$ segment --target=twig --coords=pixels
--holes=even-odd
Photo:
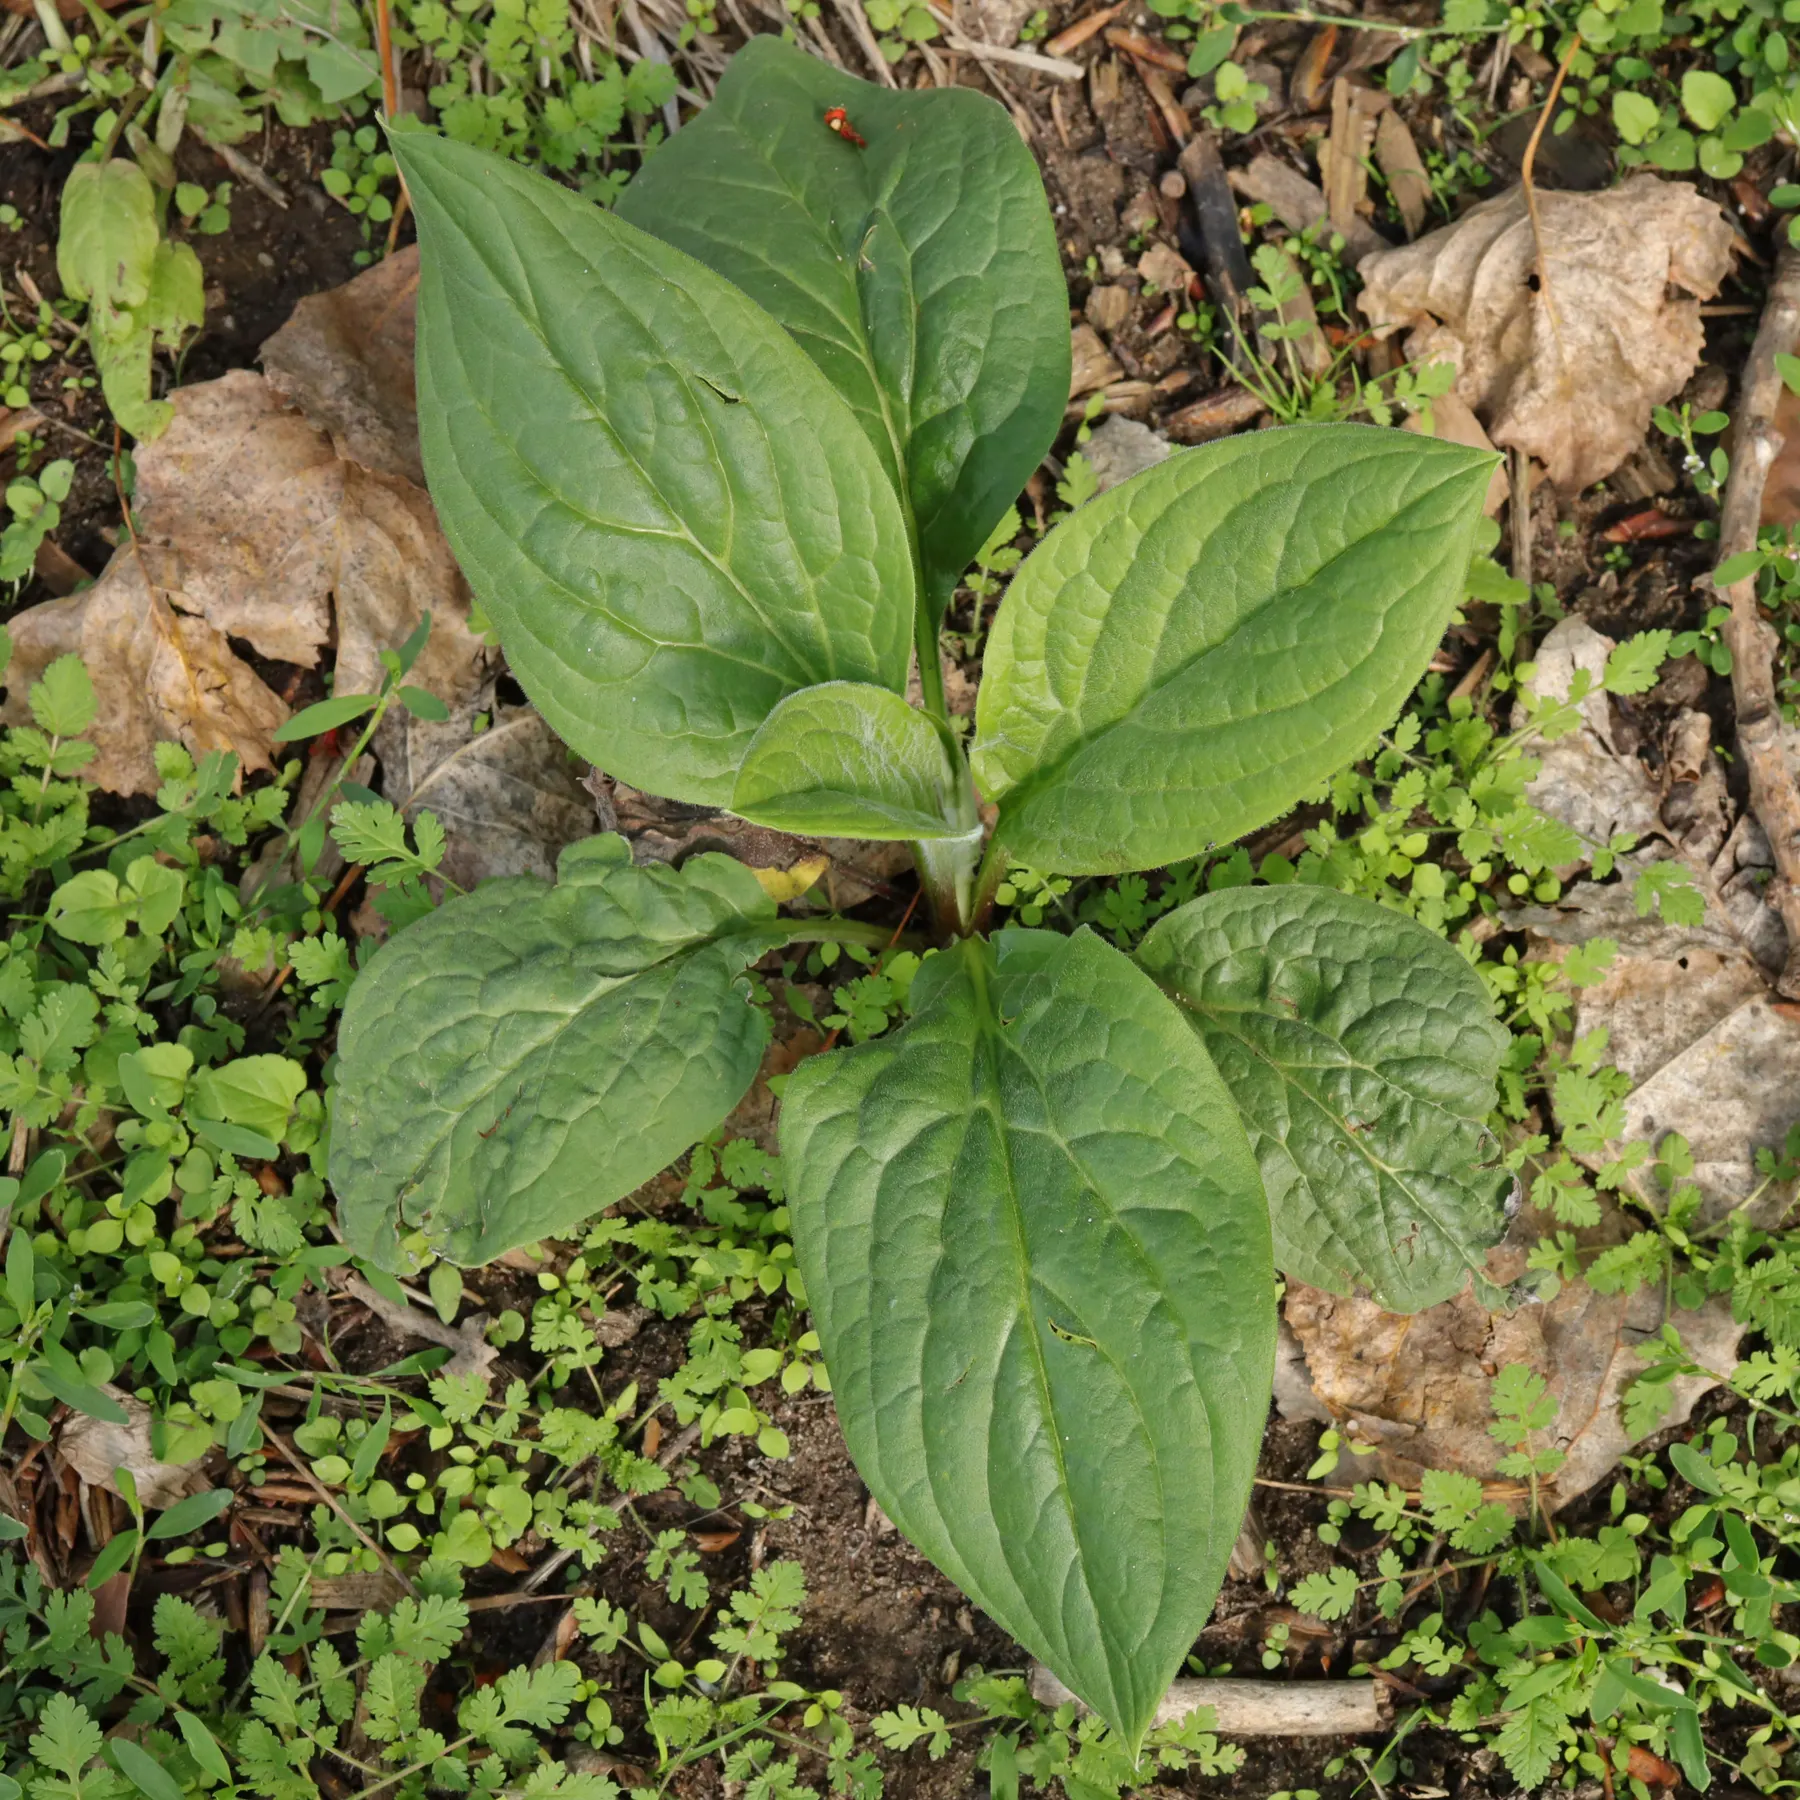
[[[1551,86],[1521,162],[1520,183],[1526,202],[1538,255],[1538,270],[1540,289],[1553,330],[1560,341],[1561,334],[1544,251],[1544,241],[1532,175],[1539,145],[1575,56],[1581,45],[1581,35],[1576,31],[1553,78]]]
[[[485,1312],[472,1313],[460,1326],[445,1325],[438,1316],[414,1306],[394,1304],[361,1278],[353,1276],[343,1284],[343,1289],[400,1335],[416,1337],[454,1352],[463,1361],[461,1370],[455,1362],[445,1366],[460,1373],[470,1366],[492,1361],[495,1353],[483,1340],[488,1318]]]
[[[1515,446],[1512,459],[1509,534],[1512,577],[1530,589],[1533,579],[1533,546],[1531,516],[1532,465],[1527,452]]]
[[[384,115],[390,126],[399,113],[399,95],[394,60],[388,0],[374,0]]]
[[[1388,1705],[1382,1685],[1370,1678],[1312,1681],[1211,1678],[1173,1681],[1154,1715],[1155,1727],[1179,1722],[1204,1706],[1214,1710],[1216,1732],[1247,1736],[1336,1736],[1365,1734],[1382,1730],[1388,1722]],[[1078,1698],[1046,1668],[1034,1663],[1030,1677],[1030,1692],[1041,1704],[1054,1707]]]
[[[1031,51],[986,44],[967,38],[955,30],[946,11],[928,1],[929,9],[944,28],[944,45],[957,53],[971,55],[985,64],[1000,63],[1035,70],[1060,80],[1075,81],[1084,78],[1086,71],[1082,65],[1071,60]]]
[[[201,132],[197,135],[236,178],[254,188],[278,208],[286,210],[290,203],[289,196],[281,186],[258,165],[232,146],[214,141]]]
[[[1771,845],[1776,871],[1769,895],[1787,929],[1788,955],[1775,987],[1785,998],[1800,998],[1800,795],[1782,743],[1782,723],[1774,692],[1773,633],[1761,618],[1754,573],[1716,589],[1731,607],[1722,634],[1733,658],[1732,681],[1738,748],[1747,773],[1751,805]],[[1779,253],[1759,328],[1744,369],[1736,410],[1738,435],[1722,505],[1718,548],[1720,562],[1755,549],[1768,473],[1784,441],[1771,422],[1784,385],[1775,359],[1792,351],[1800,331],[1800,251],[1784,244]]]
[[[859,0],[833,0],[845,23],[882,83],[889,88],[895,88],[897,84],[890,65],[881,52]]]
[[[672,68],[666,50],[646,26],[634,1],[626,0],[623,11],[643,58]],[[662,110],[666,129],[671,137],[680,127],[679,108],[675,97],[665,100]]]
[[[279,1435],[265,1423],[262,1428],[262,1436],[295,1470],[365,1546],[374,1553],[384,1568],[398,1581],[409,1596],[416,1600],[418,1596],[417,1589],[384,1549],[370,1537]]]
[[[1124,0],[1116,4],[1107,6],[1085,16],[1050,39],[1044,46],[1047,53],[1057,56],[1064,56],[1099,33],[1125,10]]]

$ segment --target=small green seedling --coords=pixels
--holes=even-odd
[[[991,634],[969,751],[947,718],[938,646],[945,602],[1052,443],[1067,401],[1070,333],[1053,226],[1036,169],[1003,110],[971,91],[883,91],[761,38],[740,53],[708,109],[652,157],[615,216],[478,150],[411,131],[394,143],[423,234],[418,361],[425,466],[447,534],[522,683],[569,745],[630,784],[788,831],[911,843],[940,946],[913,971],[903,1028],[808,1060],[785,1086],[781,1144],[796,1256],[850,1450],[878,1500],[908,1536],[1136,1746],[1212,1606],[1248,1495],[1272,1384],[1276,1271],[1410,1311],[1458,1290],[1500,1229],[1501,1172],[1484,1126],[1506,1042],[1473,969],[1439,937],[1392,911],[1322,887],[1226,888],[1166,913],[1129,956],[1095,934],[983,928],[1009,867],[1044,879],[1160,868],[1269,823],[1363,752],[1406,700],[1462,592],[1492,458],[1412,434],[1337,424],[1264,432],[1183,454],[1071,512],[1018,568]],[[881,927],[832,917],[782,918],[752,871],[720,854],[640,869],[618,836],[565,851],[558,881],[495,880],[398,932],[356,983],[343,1018],[331,1169],[348,1243],[385,1267],[482,1262],[590,1219],[715,1128],[751,1084],[770,1036],[744,971],[792,942],[885,943]],[[916,653],[924,704],[904,698]]]

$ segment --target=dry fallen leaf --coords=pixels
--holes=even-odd
[[[100,695],[91,777],[116,792],[149,794],[159,785],[151,752],[159,741],[178,740],[194,751],[233,750],[249,772],[270,769],[287,705],[232,647],[235,639],[269,661],[310,666],[336,637],[336,693],[372,692],[380,678],[379,651],[402,643],[429,609],[432,635],[410,678],[457,710],[469,705],[488,677],[493,658],[468,628],[469,597],[422,486],[411,392],[415,258],[409,253],[301,306],[268,346],[269,379],[244,371],[174,392],[175,420],[162,438],[138,452],[137,540],[121,545],[94,588],[22,613],[12,623],[15,650],[3,718],[23,721],[27,686],[56,655],[80,653]]]
[[[1075,327],[1071,333],[1072,353],[1070,400],[1076,399],[1118,380],[1125,373],[1090,325]]]
[[[1715,294],[1729,266],[1732,227],[1719,208],[1690,185],[1640,173],[1610,192],[1538,192],[1542,246],[1517,187],[1412,244],[1364,260],[1361,308],[1383,333],[1409,327],[1408,359],[1454,363],[1460,372],[1455,390],[1479,416],[1497,445],[1523,450],[1544,464],[1559,489],[1571,494],[1612,473],[1643,439],[1653,405],[1671,398],[1695,370],[1704,347],[1699,302]]]
[[[261,347],[261,358],[267,380],[284,401],[299,408],[316,425],[329,433],[340,456],[376,472],[398,475],[423,488],[424,478],[418,441],[414,369],[415,312],[418,277],[418,248],[411,245],[378,263],[346,285],[300,300],[288,322]]]
[[[138,544],[122,544],[94,588],[26,610],[10,622],[14,645],[4,717],[8,723],[24,722],[26,689],[52,659],[71,652],[81,655],[99,695],[95,758],[83,773],[115,792],[150,793],[159,784],[151,753],[157,741],[179,739],[197,753],[234,748],[252,771],[271,767],[272,735],[289,710],[230,646],[235,637],[270,659],[311,664],[330,636],[331,528],[342,502],[342,469],[323,436],[280,405],[256,375],[236,373],[174,394],[175,418],[162,438],[140,448],[137,505],[143,531]]]
[[[1717,1217],[1762,1185],[1754,1160],[1758,1148],[1779,1146],[1789,1126],[1800,1119],[1800,1025],[1772,1001],[1764,975],[1728,913],[1710,903],[1700,924],[1685,926],[1637,915],[1628,885],[1573,885],[1556,905],[1522,910],[1513,920],[1529,933],[1534,955],[1556,957],[1568,948],[1605,937],[1619,947],[1602,981],[1577,993],[1575,1031],[1607,1031],[1605,1057],[1635,1084],[1625,1100],[1622,1141],[1658,1141],[1673,1131],[1688,1140],[1707,1217]],[[1795,1199],[1792,1183],[1770,1187],[1750,1213],[1753,1222],[1771,1226]],[[1661,1198],[1655,1184],[1645,1183],[1642,1196],[1653,1205]]]
[[[530,707],[495,707],[491,683],[440,722],[392,714],[375,741],[383,764],[383,793],[409,819],[428,808],[445,828],[447,843],[441,873],[465,889],[496,876],[526,873],[553,880],[559,851],[596,830],[595,804],[580,783],[577,764],[540,715]],[[485,714],[490,722],[477,732],[476,718]]]
[[[1616,832],[1630,832],[1641,841],[1658,830],[1658,787],[1637,757],[1620,745],[1614,732],[1610,699],[1601,686],[1607,660],[1616,643],[1574,614],[1552,627],[1535,654],[1531,689],[1540,700],[1567,700],[1579,671],[1590,677],[1588,692],[1580,704],[1580,724],[1574,732],[1549,742],[1533,740],[1528,751],[1541,767],[1525,791],[1534,808],[1569,826],[1592,844],[1605,846]],[[1512,725],[1518,731],[1530,721],[1522,708],[1515,708]]]
[[[125,1410],[129,1420],[124,1426],[79,1414],[72,1415],[61,1429],[56,1445],[61,1456],[88,1485],[119,1494],[115,1471],[122,1466],[131,1470],[139,1499],[148,1510],[162,1510],[211,1486],[199,1461],[179,1466],[157,1460],[151,1449],[152,1412],[146,1404],[108,1384],[99,1390]]]
[[[1354,1440],[1378,1447],[1375,1456],[1345,1457],[1338,1473],[1417,1486],[1421,1472],[1438,1468],[1496,1481],[1506,1448],[1490,1434],[1492,1380],[1501,1367],[1520,1364],[1543,1376],[1559,1406],[1556,1419],[1533,1447],[1561,1447],[1567,1459],[1543,1494],[1549,1510],[1566,1505],[1606,1476],[1633,1441],[1620,1418],[1619,1399],[1644,1368],[1635,1346],[1656,1336],[1664,1319],[1661,1289],[1652,1285],[1631,1296],[1599,1294],[1583,1282],[1568,1283],[1548,1302],[1527,1299],[1510,1311],[1491,1311],[1470,1289],[1414,1316],[1389,1314],[1365,1297],[1344,1298],[1289,1281],[1275,1391],[1282,1415],[1347,1426]],[[1714,1298],[1698,1311],[1677,1316],[1684,1343],[1700,1365],[1725,1373],[1735,1366],[1740,1331],[1726,1300]],[[1488,1259],[1486,1272],[1499,1284],[1519,1279],[1536,1236],[1555,1226],[1527,1208]],[[1682,1422],[1712,1382],[1685,1377],[1670,1384],[1672,1409],[1663,1424]],[[1615,1209],[1598,1226],[1577,1234],[1585,1248],[1623,1240],[1632,1228]]]

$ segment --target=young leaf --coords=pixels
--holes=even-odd
[[[973,769],[982,794],[1003,804],[996,837],[1013,859],[1044,872],[1087,875],[1158,867],[1230,840],[1276,817],[1362,751],[1392,719],[1424,667],[1460,595],[1492,457],[1447,442],[1359,425],[1315,425],[1256,433],[1180,454],[1089,503],[1055,529],[1014,578],[990,638],[978,704]]]
[[[724,805],[751,735],[788,692],[838,678],[903,688],[915,606],[911,555],[898,497],[851,411],[778,325],[734,287],[688,257],[547,180],[484,152],[421,132],[394,142],[421,227],[417,360],[423,454],[434,501],[458,561],[500,632],[512,669],[563,740],[626,781],[681,800]]]
[[[1389,1311],[1413,1312],[1456,1293],[1505,1226],[1500,1202],[1508,1180],[1485,1127],[1508,1034],[1494,1022],[1482,982],[1447,941],[1394,911],[1323,887],[1289,886],[1221,890],[1192,901],[1157,923],[1139,949],[1142,966],[1177,1000],[1241,1109],[1268,1196],[1279,1270],[1339,1294],[1364,1286]]]
[[[1034,160],[1000,106],[966,89],[896,90],[861,82],[772,37],[757,37],[733,58],[710,105],[647,161],[619,202],[618,215],[681,248],[728,279],[781,323],[843,395],[917,516],[926,587],[934,619],[1004,509],[1017,497],[1058,430],[1069,384],[1068,302],[1051,218]],[[865,148],[826,127],[826,111],[842,106]]]
[[[401,1263],[400,1238],[419,1229],[441,1257],[465,1266],[487,1262],[515,1245],[563,1233],[650,1177],[722,1119],[752,1082],[769,1034],[765,1017],[750,1005],[739,975],[769,944],[775,909],[748,868],[715,853],[692,858],[681,868],[632,866],[624,839],[605,835],[564,851],[555,888],[528,876],[490,881],[399,933],[370,961],[353,988],[341,1023],[330,1171],[346,1241],[357,1254],[390,1269]]]
[[[931,839],[963,836],[979,829],[974,794],[961,760],[928,717],[892,691],[840,681],[800,691],[778,705],[754,738],[738,776],[731,807],[738,815],[781,831],[869,839]]]
[[[378,697],[373,695],[342,695],[317,702],[291,715],[273,735],[273,743],[288,743],[320,735],[364,716],[378,704]]]
[[[204,1492],[184,1498],[162,1512],[146,1533],[147,1539],[154,1541],[183,1536],[204,1527],[223,1514],[231,1505],[234,1496],[228,1488]]]
[[[31,1364],[31,1372],[55,1398],[79,1412],[105,1423],[124,1425],[129,1423],[129,1416],[117,1402],[97,1388],[72,1378],[45,1360]]]
[[[848,1444],[869,1489],[913,1543],[1135,1746],[1212,1606],[1250,1489],[1273,1369],[1275,1317],[1267,1208],[1237,1113],[1198,1039],[1144,975],[1098,937],[1009,930],[992,945],[967,940],[924,963],[913,985],[914,1018],[899,1034],[800,1065],[783,1096],[782,1145],[796,1249]]]
[[[160,1762],[140,1745],[125,1737],[114,1737],[111,1741],[112,1752],[120,1770],[146,1800],[186,1800],[180,1784],[165,1770]]]

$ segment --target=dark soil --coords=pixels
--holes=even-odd
[[[330,158],[330,127],[298,132],[275,123],[240,149],[287,196],[285,207],[233,174],[212,150],[185,137],[176,158],[179,178],[211,188],[232,181],[230,229],[218,235],[188,235],[205,273],[206,323],[174,367],[158,358],[158,391],[255,364],[259,348],[305,296],[341,284],[357,272],[356,255],[365,248],[363,225],[323,192],[317,174]],[[40,366],[33,393],[58,397],[34,402],[46,418],[45,455],[74,459],[77,474],[55,542],[90,575],[97,575],[111,554],[121,514],[111,471],[112,425],[94,388],[63,390],[62,383],[92,376],[91,365],[77,352]],[[10,306],[29,282],[50,302],[62,296],[54,257],[59,195],[84,143],[48,155],[23,142],[0,148],[0,201],[13,205],[26,223],[0,245]],[[46,101],[36,116],[26,108],[20,122],[41,133],[49,129],[54,104]],[[34,582],[20,595],[23,606],[52,596]]]

